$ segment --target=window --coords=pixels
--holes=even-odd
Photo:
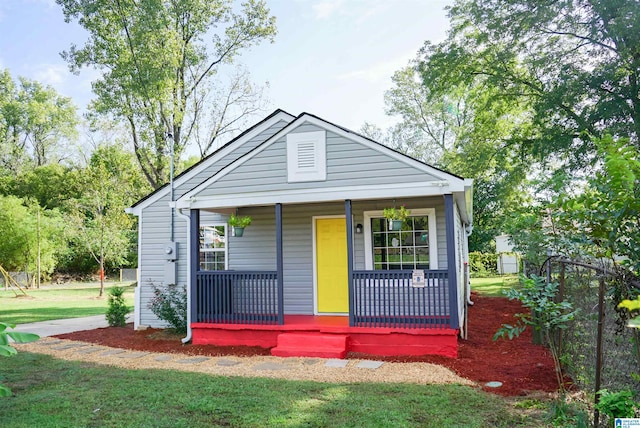
[[[200,227],[199,239],[200,243],[200,270],[226,270],[226,225],[205,225]]]
[[[382,211],[365,212],[365,224],[366,268],[376,270],[388,270],[437,269],[437,245],[435,215],[435,209],[413,209],[409,217],[403,222],[401,230],[397,231],[389,230],[388,222],[382,215]]]
[[[311,132],[296,133],[287,135],[287,156],[288,182],[322,181],[326,179],[326,131],[315,131]]]

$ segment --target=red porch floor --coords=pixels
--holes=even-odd
[[[266,348],[282,347],[285,336],[280,337],[281,344],[277,343],[280,335],[296,333],[288,336],[289,341],[299,341],[299,352],[288,353],[287,356],[325,356],[322,349],[342,336],[346,336],[346,351],[386,356],[411,355],[441,355],[456,358],[458,346],[458,330],[446,328],[420,329],[357,327],[350,327],[348,316],[321,316],[287,315],[282,325],[224,324],[192,323],[192,343],[198,345],[237,346],[258,346]],[[316,352],[305,352],[305,348],[309,349],[315,346]],[[278,351],[271,350],[274,355],[278,355]],[[289,342],[288,349],[294,349]]]

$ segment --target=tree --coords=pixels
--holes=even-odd
[[[2,239],[0,239],[0,262],[7,270],[27,272],[32,275],[38,271],[45,275],[52,272],[56,264],[56,256],[64,245],[64,230],[62,217],[57,210],[44,210],[36,203],[30,203],[14,196],[0,196],[0,230],[2,230]]]
[[[496,95],[506,102],[525,102],[530,108],[533,132],[518,140],[540,159],[562,161],[562,165],[583,166],[591,162],[594,149],[591,136],[600,137],[605,133],[629,137],[633,144],[637,146],[640,114],[640,100],[637,96],[640,86],[640,36],[637,31],[640,20],[640,11],[636,0],[566,0],[558,1],[518,0],[485,0],[475,1],[459,0],[450,10],[452,28],[448,39],[437,46],[426,45],[423,51],[423,79],[432,87],[442,92],[452,84],[482,81],[485,87],[498,89]]]
[[[272,40],[275,34],[275,18],[271,16],[263,0],[247,0],[237,12],[230,0],[213,1],[205,0],[153,0],[139,4],[131,0],[118,1],[106,0],[56,0],[61,6],[67,22],[77,20],[90,34],[89,41],[81,48],[73,47],[63,55],[74,72],[84,67],[95,67],[101,70],[103,76],[92,85],[96,97],[92,107],[97,111],[126,121],[139,165],[152,187],[157,188],[167,181],[168,156],[171,152],[179,159],[193,137],[194,127],[201,115],[198,105],[207,86],[221,65],[230,63],[244,50],[265,39]],[[211,39],[210,43],[205,42],[205,36]]]
[[[61,96],[51,86],[44,86],[38,82],[20,77],[18,87],[13,81],[7,69],[0,73],[0,161],[5,168],[13,173],[22,171],[27,165],[40,166],[65,159],[65,153],[62,149],[76,138],[78,121],[76,106],[72,103],[70,98]]]
[[[474,232],[470,238],[470,249],[474,251],[490,251],[493,238],[504,231],[507,215],[513,206],[521,203],[523,184],[529,169],[528,158],[520,155],[519,145],[513,143],[514,136],[526,133],[528,112],[526,104],[516,102],[506,103],[500,98],[497,90],[485,87],[481,79],[468,82],[457,82],[444,88],[432,85],[432,80],[423,78],[427,64],[423,61],[418,60],[394,74],[393,79],[394,86],[384,94],[388,114],[400,116],[402,122],[384,132],[368,124],[361,131],[395,149],[451,172],[474,180]]]
[[[81,197],[69,203],[78,229],[77,244],[84,246],[98,264],[101,282],[99,297],[104,295],[104,275],[106,263],[123,264],[131,248],[131,243],[136,237],[133,218],[123,210],[139,197],[141,191],[145,191],[144,180],[137,172],[132,158],[118,146],[104,146],[94,151],[89,166],[81,173],[84,192]]]

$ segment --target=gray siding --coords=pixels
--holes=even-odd
[[[142,210],[139,221],[141,231],[141,242],[137,243],[140,257],[140,293],[141,303],[140,307],[141,319],[141,324],[159,327],[164,326],[147,307],[149,302],[153,296],[153,286],[166,285],[165,274],[166,257],[164,253],[164,246],[170,239],[171,212],[169,206],[169,193]],[[283,128],[287,124],[284,120],[279,122],[245,143],[217,162],[209,166],[199,173],[176,186],[174,200],[178,198],[219,171],[227,165],[248,152]],[[188,264],[187,256],[187,221],[176,214],[174,220],[174,240],[177,244],[178,254],[176,281],[179,285],[186,285]],[[201,211],[201,223],[227,220],[223,217],[215,214]]]
[[[314,310],[313,303],[314,288],[313,267],[313,216],[334,216],[344,215],[344,203],[336,202],[323,204],[292,205],[283,206],[284,289],[284,306],[286,314],[312,314]],[[239,210],[238,215],[252,215],[253,224],[247,228],[242,238],[229,237],[228,245],[229,251],[229,270],[276,270],[275,239],[275,206],[246,208]],[[444,222],[444,202],[440,196],[431,198],[402,200],[397,202],[406,204],[408,208],[436,208],[438,247],[440,269],[446,269],[446,248]],[[354,224],[363,223],[363,212],[387,207],[392,201],[359,201],[353,203]],[[364,234],[354,234],[355,260],[355,269],[365,269]]]
[[[217,180],[212,186],[199,192],[198,196],[207,196],[251,192],[262,192],[303,189],[319,189],[327,187],[392,184],[397,183],[410,183],[418,181],[439,181],[435,177],[375,150],[331,132],[327,132],[327,181],[287,183],[287,172],[286,138],[282,138],[248,160],[231,172]],[[307,125],[296,129],[294,133],[321,129],[314,126]]]
[[[242,145],[237,147],[231,152],[220,160],[204,169],[200,172],[178,186],[175,190],[175,199],[177,199],[217,173],[223,168],[247,153],[252,150],[257,146],[268,139],[287,125],[286,121],[280,121],[267,129]]]

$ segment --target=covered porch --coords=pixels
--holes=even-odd
[[[460,308],[461,294],[458,289],[458,272],[455,261],[455,203],[452,195],[443,195],[444,199],[448,265],[446,269],[420,270],[425,280],[415,283],[415,271],[406,269],[382,270],[356,269],[352,201],[348,199],[343,201],[346,245],[347,289],[348,309],[345,314],[293,314],[285,312],[285,260],[283,248],[283,204],[274,203],[275,231],[275,246],[264,250],[275,252],[275,265],[273,270],[234,270],[206,271],[200,269],[200,208],[192,206],[190,210],[189,280],[190,288],[190,323],[193,343],[232,346],[244,345],[271,348],[274,355],[289,356],[313,356],[343,358],[348,351],[377,355],[414,355],[435,354],[456,357],[458,336],[460,331]]]

